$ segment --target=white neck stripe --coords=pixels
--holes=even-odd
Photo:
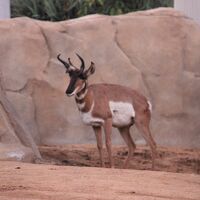
[[[86,95],[88,91],[88,89],[86,89],[84,93],[79,96],[76,94],[76,99],[80,100],[84,99],[84,98]]]
[[[77,103],[77,105],[80,110],[84,108],[85,106],[85,102],[81,103]]]

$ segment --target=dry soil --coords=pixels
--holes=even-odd
[[[151,171],[151,158],[149,150],[145,147],[141,147],[136,150],[130,165],[129,169],[119,169],[122,163],[126,156],[127,152],[126,148],[122,147],[113,147],[115,165],[118,169],[99,168],[98,152],[95,146],[87,145],[69,145],[60,147],[52,147],[44,146],[39,148],[45,160],[44,164],[33,164],[16,162],[0,161],[0,200],[118,200],[199,200],[200,198],[200,186],[199,163],[199,150],[186,150],[163,148],[159,148],[159,153],[160,157],[156,162],[156,171]]]

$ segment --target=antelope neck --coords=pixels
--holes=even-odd
[[[75,98],[77,102],[82,101],[83,101],[83,100],[87,93],[87,83],[85,80],[84,85],[76,95]]]
[[[92,103],[89,93],[87,86],[87,82],[85,82],[84,85],[80,91],[76,94],[75,98],[79,111],[81,111],[81,113],[85,113],[89,112],[89,111],[91,108]]]

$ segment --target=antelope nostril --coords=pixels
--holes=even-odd
[[[73,89],[69,88],[68,88],[65,93],[68,95],[69,94],[73,93]]]
[[[75,93],[71,90],[66,90],[66,92],[67,96],[71,96]]]
[[[78,87],[74,89],[72,88],[68,88],[66,91],[67,96],[72,96],[77,93],[77,92],[79,89],[79,87]]]

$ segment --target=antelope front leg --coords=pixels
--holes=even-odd
[[[112,119],[110,118],[106,120],[105,121],[104,126],[105,138],[106,142],[106,146],[108,154],[109,161],[111,169],[112,167],[113,169],[113,161],[112,156],[111,141],[112,125]]]
[[[101,167],[105,167],[103,159],[103,145],[102,136],[102,132],[101,127],[97,127],[93,126],[93,130],[94,130],[97,142],[97,146],[99,153],[101,165]]]

